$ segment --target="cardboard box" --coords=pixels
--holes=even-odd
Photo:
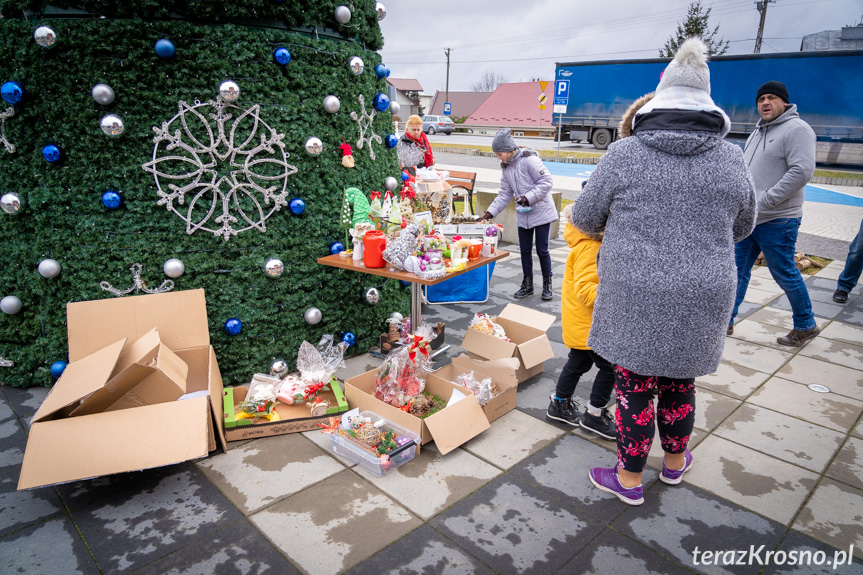
[[[349,409],[348,404],[341,387],[334,377],[330,383],[331,391],[318,394],[330,403],[330,408],[322,416],[312,416],[309,407],[304,404],[297,405],[277,404],[276,411],[280,417],[279,421],[271,422],[264,420],[256,424],[248,419],[235,419],[239,410],[238,404],[245,399],[248,389],[244,386],[229,387],[223,390],[223,403],[225,434],[227,442],[319,429],[318,424],[327,422],[330,417],[343,413]]]
[[[446,382],[454,383],[459,375],[473,371],[478,380],[490,377],[493,381],[498,392],[486,405],[481,406],[489,424],[516,407],[517,386],[518,382],[515,375],[518,365],[518,360],[514,358],[487,361],[472,359],[465,354],[461,354],[450,363],[429,374],[429,378],[437,378]]]
[[[472,394],[426,418],[421,419],[383,402],[374,397],[377,370],[372,370],[345,380],[345,392],[350,406],[365,411],[371,411],[411,432],[420,436],[422,445],[433,440],[442,455],[447,453],[489,428],[489,423],[480,405]],[[458,386],[438,378],[429,378],[426,383],[425,392],[438,396],[445,401],[449,401],[455,389],[462,390]]]
[[[204,457],[219,444],[225,447],[221,405],[222,381],[215,355],[210,343],[204,290],[198,290],[117,298],[67,304],[67,320],[70,363],[33,418],[18,485],[19,490],[162,466]],[[143,360],[176,386],[182,368],[177,359],[186,364],[185,395],[179,400],[90,413],[96,406],[97,394],[116,377]],[[71,412],[86,405],[88,413],[73,416]],[[155,344],[152,329],[157,328],[159,344]]]
[[[542,372],[544,361],[553,358],[554,354],[546,332],[556,320],[556,316],[540,312],[514,304],[508,304],[500,314],[491,320],[503,327],[507,336],[511,341],[507,342],[495,337],[470,328],[466,331],[461,347],[470,353],[471,357],[482,359],[500,359],[514,357],[519,359],[520,365],[515,375],[519,383]]]

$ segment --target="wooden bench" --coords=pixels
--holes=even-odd
[[[461,199],[465,201],[467,206],[469,206],[471,214],[474,214],[473,197],[474,187],[477,175],[476,173],[470,172],[450,171],[447,181],[452,188],[453,200]]]

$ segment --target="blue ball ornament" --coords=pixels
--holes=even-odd
[[[25,95],[25,89],[18,83],[13,81],[9,81],[0,86],[0,96],[9,104],[14,105],[20,103],[23,99]]]
[[[390,101],[387,95],[382,93],[377,93],[373,98],[372,103],[375,109],[380,112],[386,111],[389,107]]]
[[[378,79],[383,79],[389,76],[389,70],[386,66],[382,64],[375,65],[375,73]]]
[[[411,284],[412,283],[406,280],[399,280],[401,287],[410,287]]]
[[[345,249],[344,245],[340,242],[335,242],[331,244],[329,249],[331,254],[335,255],[345,250]]]
[[[47,162],[51,163],[55,163],[59,162],[62,158],[63,154],[62,149],[57,146],[58,145],[50,144],[43,147],[42,152],[43,157]]]
[[[240,319],[234,318],[229,318],[225,323],[224,328],[227,334],[234,336],[239,334],[242,330],[243,325]]]
[[[385,143],[388,148],[394,148],[396,147],[398,143],[398,139],[395,135],[391,134],[388,134],[385,139]]]
[[[287,65],[291,59],[291,55],[288,49],[283,47],[280,47],[275,49],[273,53],[273,57],[276,63],[282,66]]]
[[[408,173],[406,172],[402,172],[402,178],[403,182],[410,180],[408,179],[410,178]]]
[[[348,347],[353,346],[356,340],[356,335],[351,332],[345,332],[342,337],[342,341],[346,343]]]
[[[157,56],[163,59],[168,59],[174,56],[176,52],[176,49],[173,43],[167,39],[163,38],[156,41],[154,48]]]
[[[115,210],[119,208],[122,202],[122,198],[118,192],[112,190],[108,190],[103,193],[101,197],[102,202],[105,207],[110,210]]]
[[[289,203],[289,207],[291,211],[294,215],[299,215],[303,213],[305,209],[305,204],[303,200],[299,198],[293,198]]]
[[[50,370],[51,375],[56,379],[60,378],[67,366],[68,362],[62,360],[58,360],[51,365]]]

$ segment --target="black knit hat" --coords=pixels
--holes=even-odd
[[[758,89],[756,97],[756,103],[760,97],[765,94],[772,94],[777,96],[785,102],[789,104],[789,96],[787,88],[783,83],[776,81],[769,81],[765,83]]]

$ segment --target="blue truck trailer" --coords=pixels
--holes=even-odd
[[[828,51],[724,56],[711,57],[710,63],[712,99],[729,115],[732,123],[731,138],[744,138],[752,132],[759,118],[755,104],[755,94],[761,84],[769,80],[779,80],[787,85],[792,103],[797,104],[800,116],[812,126],[818,138],[818,162],[863,166],[863,50]],[[664,58],[650,59],[556,63],[553,124],[561,141],[586,141],[603,150],[618,137],[618,126],[621,116],[634,100],[655,89],[669,60]]]

